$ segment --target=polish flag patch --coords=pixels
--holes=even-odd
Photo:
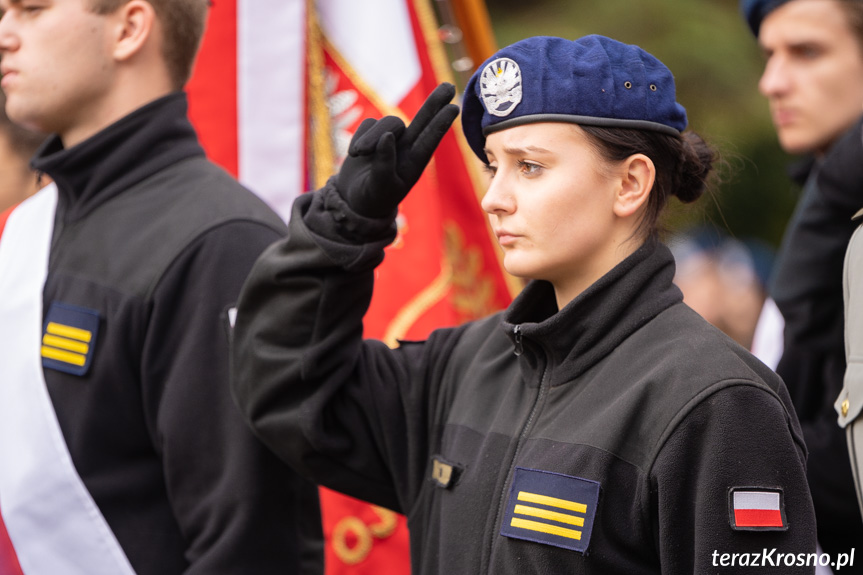
[[[753,488],[733,488],[729,494],[729,510],[731,527],[736,530],[771,531],[783,531],[788,529],[785,513],[783,493],[781,489]]]

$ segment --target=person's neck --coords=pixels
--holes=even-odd
[[[632,238],[617,244],[610,250],[608,257],[604,258],[593,268],[587,270],[583,273],[576,276],[570,276],[560,280],[550,280],[554,289],[558,310],[562,309],[607,273],[632,254],[644,243],[644,239]]]
[[[99,133],[109,126],[147,104],[167,94],[167,92],[147,98],[136,98],[132,100],[128,100],[121,105],[108,106],[103,113],[87,122],[74,125],[58,133],[64,148],[70,148],[82,142]]]
[[[160,69],[147,73],[130,69],[124,73],[119,73],[108,92],[94,104],[89,115],[82,114],[83,120],[67,127],[58,133],[65,148],[70,148],[93,136],[138,109],[174,91],[166,76]]]

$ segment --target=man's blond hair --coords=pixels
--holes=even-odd
[[[201,43],[205,27],[209,3],[209,0],[145,0],[151,4],[162,26],[164,38],[162,52],[174,88],[178,90],[183,88],[190,78],[195,59]],[[111,14],[130,0],[89,0],[90,9],[99,14]]]

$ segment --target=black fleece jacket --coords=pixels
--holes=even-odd
[[[297,199],[287,239],[270,247],[256,264],[241,294],[233,351],[235,396],[262,440],[299,471],[329,487],[405,513],[409,519],[413,571],[420,574],[490,573],[671,574],[761,572],[750,565],[793,553],[792,567],[780,566],[782,573],[813,573],[815,568],[795,565],[816,547],[813,511],[805,478],[805,448],[786,390],[777,376],[683,304],[680,292],[672,283],[675,265],[668,249],[652,239],[559,312],[550,284],[532,282],[504,313],[456,328],[436,330],[425,342],[404,342],[396,350],[362,337],[362,320],[372,292],[374,269],[393,230],[389,222],[364,220],[349,211],[332,187]],[[785,511],[784,530],[737,530],[731,517],[735,490],[776,494]]]
[[[186,116],[186,96],[177,92],[146,105],[78,145],[65,149],[57,136],[47,141],[33,160],[33,167],[50,175],[58,184],[59,198],[47,280],[43,292],[45,314],[58,304],[89,310],[100,318],[91,363],[85,373],[71,373],[58,364],[43,363],[48,390],[75,467],[137,573],[142,575],[322,573],[321,536],[316,487],[295,475],[256,440],[231,400],[228,383],[228,333],[225,313],[233,306],[245,276],[264,247],[285,235],[285,224],[255,196],[207,159]]]

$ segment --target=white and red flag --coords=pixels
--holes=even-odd
[[[732,524],[736,529],[783,529],[787,527],[785,522],[782,492],[778,490],[733,490],[731,494]]]
[[[431,0],[214,0],[207,32],[193,78],[188,87],[191,116],[209,156],[239,178],[287,219],[295,195],[322,185],[339,167],[353,132],[364,118],[397,115],[409,121],[428,95],[440,82],[452,80]],[[400,207],[398,219],[399,235],[379,269],[372,304],[364,323],[366,337],[381,339],[394,347],[399,339],[423,339],[433,329],[481,317],[506,306],[520,286],[502,271],[498,251],[478,201],[484,185],[458,125],[443,139],[427,171]],[[410,573],[406,521],[394,512],[321,490],[328,574]],[[482,0],[463,0],[457,9],[473,22],[482,21]]]

